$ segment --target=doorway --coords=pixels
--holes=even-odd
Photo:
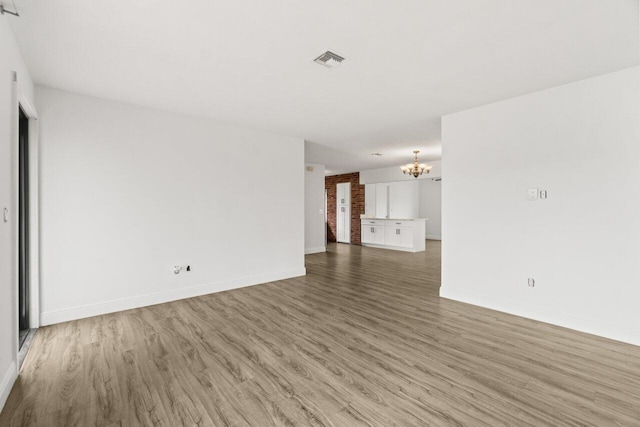
[[[18,214],[19,218],[18,225],[18,315],[19,337],[19,349],[22,349],[31,329],[30,324],[30,267],[29,263],[30,255],[30,229],[29,216],[30,208],[29,203],[30,199],[29,166],[29,119],[20,105],[19,110],[19,128],[18,149],[19,153],[18,166]]]

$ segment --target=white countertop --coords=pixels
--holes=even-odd
[[[426,221],[429,219],[427,218],[386,218],[370,217],[366,217],[361,215],[361,220],[386,220],[407,221]]]

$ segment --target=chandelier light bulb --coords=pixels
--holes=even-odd
[[[414,150],[414,163],[407,164],[401,167],[403,174],[412,175],[416,178],[424,173],[428,174],[432,168],[432,166],[427,164],[420,164],[418,160],[418,156],[419,150]]]

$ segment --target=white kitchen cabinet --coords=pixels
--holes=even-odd
[[[336,192],[337,196],[337,206],[346,206],[350,205],[351,187],[351,183],[341,183],[337,184],[337,188]]]
[[[368,243],[372,243],[374,242],[373,233],[373,227],[368,226],[366,225],[362,225],[361,228],[361,243],[363,244]]]
[[[373,218],[369,219],[365,218],[366,219],[361,219],[361,223],[363,226],[366,225],[382,226],[386,226],[386,220],[382,219],[377,219]]]
[[[394,218],[416,218],[419,214],[420,195],[418,181],[403,181],[397,182],[370,184],[365,184],[365,215],[373,217],[383,218],[387,217]]]
[[[385,243],[385,233],[386,227],[383,225],[362,225],[361,236],[361,242],[364,243],[377,244],[381,245]]]
[[[370,216],[376,216],[376,184],[365,184],[365,215]]]
[[[375,189],[375,201],[376,205],[375,212],[375,216],[379,218],[387,218],[389,215],[389,202],[388,204],[389,196],[389,184],[376,184]]]
[[[413,247],[414,236],[413,235],[413,227],[407,227],[389,226],[385,228],[385,240],[384,244],[390,246],[395,246],[405,248],[409,248]]]
[[[419,211],[419,188],[418,181],[403,181],[399,182],[393,182],[389,184],[389,218],[414,218],[418,217]]]
[[[425,219],[392,219],[370,218],[361,218],[361,241],[363,246],[368,246],[413,252],[425,251]]]
[[[346,243],[350,243],[350,222],[351,218],[349,206],[337,206],[337,218],[336,216],[337,225],[336,223],[337,234],[336,238],[337,242]]]
[[[336,193],[337,212],[336,213],[336,241],[342,243],[350,243],[351,231],[351,208],[350,204],[351,188],[351,183],[342,183],[337,184]]]
[[[361,219],[361,243],[379,244],[380,245],[385,243],[385,237],[386,221],[381,219]]]
[[[399,246],[398,241],[399,243],[399,237],[396,233],[396,229],[393,228],[389,228],[385,227],[385,244],[391,246]]]

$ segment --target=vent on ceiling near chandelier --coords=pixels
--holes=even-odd
[[[315,62],[328,68],[334,68],[345,60],[345,58],[338,55],[330,51],[327,51],[314,59],[314,63]]]

